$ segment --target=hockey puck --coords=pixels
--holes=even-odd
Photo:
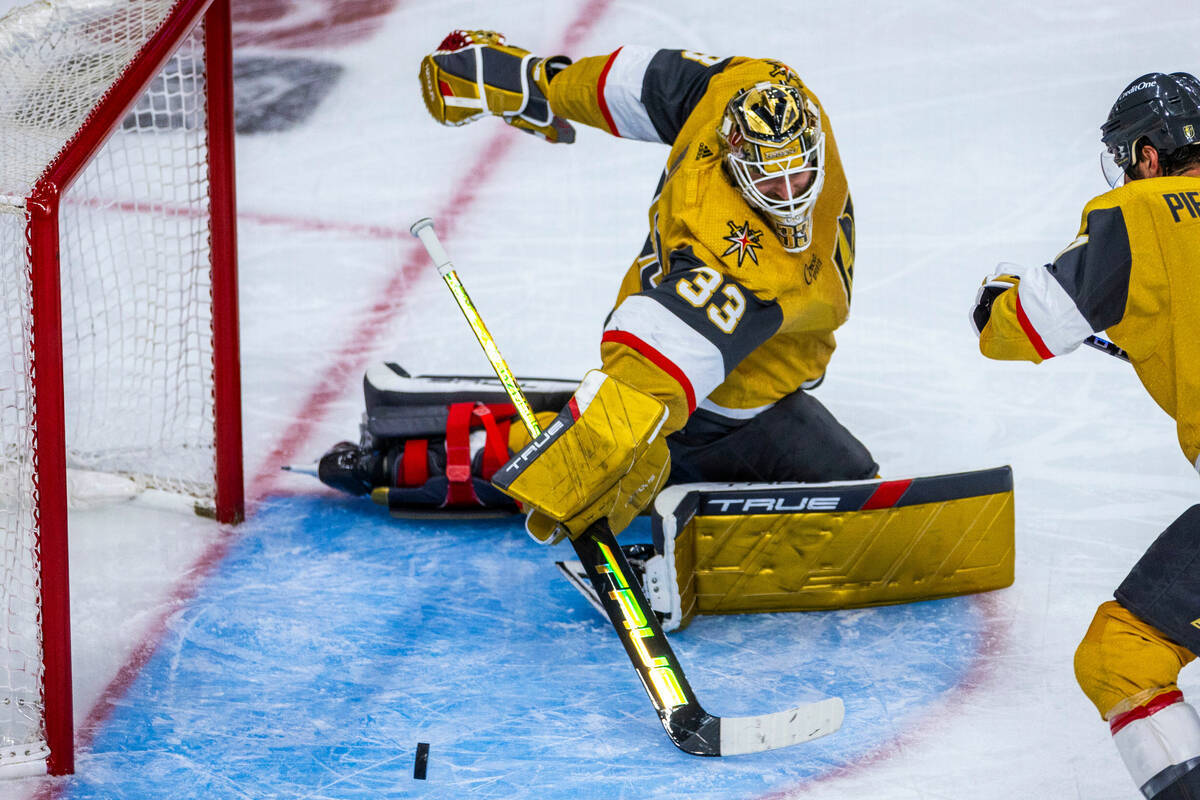
[[[416,749],[413,777],[419,780],[425,780],[427,767],[429,748],[429,744],[424,742],[418,742]]]

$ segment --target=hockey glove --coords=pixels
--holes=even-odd
[[[594,370],[586,375],[570,402],[540,436],[503,466],[493,477],[493,485],[531,509],[526,526],[532,538],[551,545],[568,536],[574,539],[600,518],[606,518],[615,535],[628,526],[640,510],[651,502],[662,486],[669,471],[669,455],[664,437],[658,436],[667,412],[661,401],[603,373]]]
[[[446,37],[435,52],[422,58],[420,76],[423,97],[430,114],[441,124],[455,126],[466,124],[489,114],[500,116],[510,125],[553,142],[572,143],[575,137],[574,127],[553,113],[546,96],[549,83],[555,73],[571,63],[565,56],[538,59],[528,51],[506,44],[503,35],[489,31],[455,31]]]
[[[974,305],[970,313],[970,322],[975,335],[979,337],[990,319],[993,304],[998,297],[1006,291],[1019,285],[1020,278],[1012,274],[1004,273],[992,275],[986,278],[977,292]]]

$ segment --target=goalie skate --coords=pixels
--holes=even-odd
[[[671,607],[665,594],[666,580],[666,565],[664,557],[655,551],[653,545],[645,543],[620,546],[622,551],[640,583],[652,609],[661,621]],[[575,560],[555,561],[556,566],[569,583],[575,588],[604,619],[609,619],[581,562]]]

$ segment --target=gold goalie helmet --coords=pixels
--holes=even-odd
[[[810,245],[812,211],[824,182],[824,137],[818,108],[792,85],[764,82],[736,94],[728,103],[718,131],[726,166],[746,200],[768,218],[786,250],[799,253]]]

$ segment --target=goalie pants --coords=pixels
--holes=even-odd
[[[867,479],[877,476],[878,466],[867,449],[818,401],[804,390],[798,390],[749,420],[735,420],[701,409],[696,410],[683,428],[666,438],[673,459],[668,484],[700,482],[766,482],[781,481],[814,482]]]

